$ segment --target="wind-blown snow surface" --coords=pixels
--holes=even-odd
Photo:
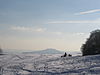
[[[61,55],[59,54],[55,54],[49,55],[51,54],[46,55],[45,53],[45,55],[31,54],[25,54],[27,55],[21,54],[10,54],[6,55],[1,55],[0,58],[0,73],[1,73],[0,75],[100,75],[100,55],[90,56],[81,56],[65,57],[61,58]]]

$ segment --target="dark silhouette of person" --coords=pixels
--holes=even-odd
[[[69,54],[67,55],[70,57],[73,55]]]
[[[60,57],[66,57],[67,55],[66,51],[65,54]]]
[[[65,51],[64,57],[68,56],[67,55],[67,53]]]

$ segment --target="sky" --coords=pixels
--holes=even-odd
[[[64,51],[80,51],[81,45],[85,43],[86,40],[89,36],[90,32],[96,29],[99,29],[100,25],[100,0],[0,0],[0,44],[1,48],[5,49],[22,50],[22,51],[29,50],[40,50],[48,48],[52,48],[57,49]]]

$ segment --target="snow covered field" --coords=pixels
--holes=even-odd
[[[100,55],[90,56],[83,56],[85,57],[80,56],[66,57],[61,58],[61,54],[40,54],[42,55],[34,54],[35,55],[31,54],[10,54],[6,55],[1,55],[0,58],[0,75],[100,75]]]

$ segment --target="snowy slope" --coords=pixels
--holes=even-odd
[[[83,56],[66,57],[61,58],[61,54],[42,54],[40,55],[36,54],[32,55],[34,54],[29,54],[23,55],[25,54],[20,54],[14,55],[16,54],[9,54],[11,55],[7,54],[9,55],[1,55],[0,58],[0,73],[1,73],[0,75],[100,75],[100,55],[91,56],[87,56],[81,57]]]

